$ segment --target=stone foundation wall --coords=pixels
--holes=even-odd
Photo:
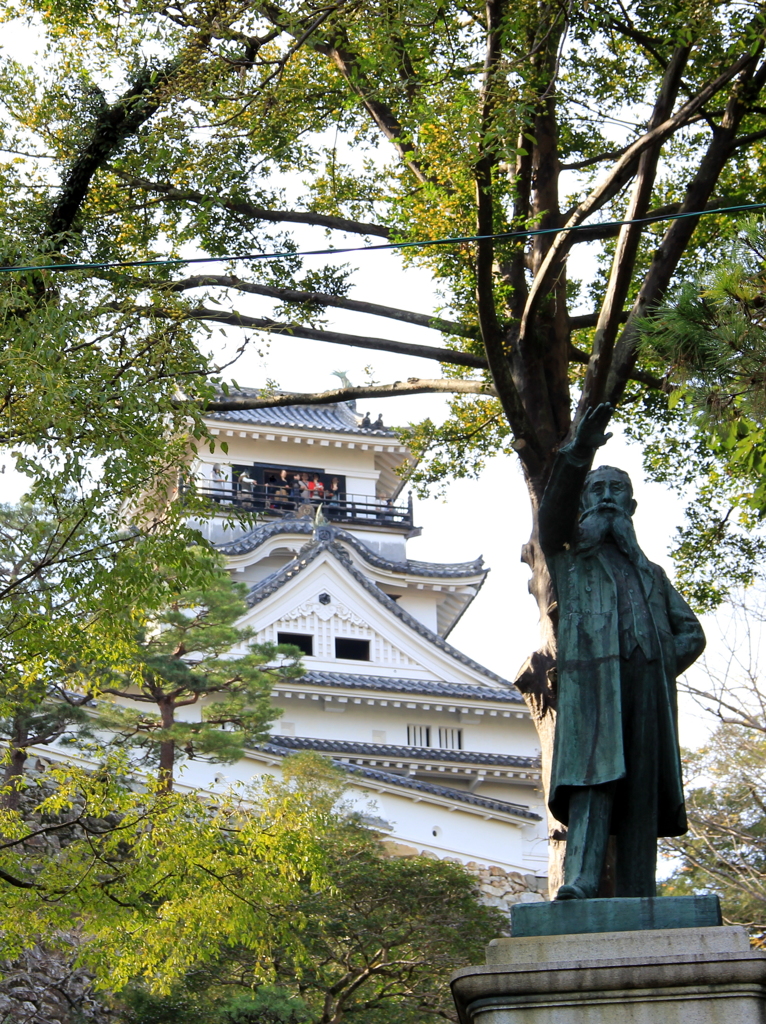
[[[538,876],[513,870],[507,872],[504,868],[494,865],[484,865],[472,860],[463,865],[477,880],[480,900],[484,904],[509,911],[511,906],[517,903],[548,901],[548,876]],[[383,840],[381,844],[389,856],[398,857],[424,856],[437,859],[436,854],[428,850],[419,850],[415,847],[392,840]],[[463,863],[455,858],[443,858],[454,863]]]
[[[482,902],[500,909],[509,909],[513,905],[519,903],[544,902],[548,900],[548,876],[537,876],[530,873],[522,873],[514,870],[508,871],[496,865],[487,866],[471,861],[464,866],[478,879]]]
[[[92,990],[92,978],[85,970],[71,967],[77,950],[73,942],[71,955],[64,950],[51,951],[36,946],[24,952],[20,958],[12,964],[0,964],[0,1019],[6,1024],[111,1024],[113,1018],[110,1010],[102,1004]]]

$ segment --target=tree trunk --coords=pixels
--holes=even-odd
[[[159,789],[161,793],[168,794],[173,791],[175,750],[175,740],[167,735],[174,725],[174,704],[170,701],[161,701],[159,705],[163,730],[165,736],[160,742],[159,769],[158,775]]]
[[[24,768],[27,758],[27,748],[29,736],[25,720],[18,715],[14,718],[8,744],[7,761],[4,768],[2,786],[4,791],[0,797],[0,806],[6,809],[16,810],[20,803],[20,793],[19,784],[24,772]]]
[[[521,560],[529,566],[532,572],[528,585],[530,593],[536,600],[540,615],[540,647],[529,656],[519,670],[514,681],[523,696],[528,707],[540,741],[541,761],[541,780],[546,808],[549,849],[548,878],[551,898],[563,882],[563,862],[566,844],[566,828],[551,815],[547,808],[556,720],[556,646],[557,604],[546,562],[539,544],[538,529],[538,510],[544,487],[541,479],[527,481],[533,513],[533,528],[529,541],[522,547]]]

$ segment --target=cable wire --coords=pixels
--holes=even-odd
[[[481,235],[461,236],[424,240],[350,247],[220,256],[116,261],[0,266],[0,273],[53,271],[98,270],[160,266],[183,266],[195,264],[260,261],[300,257],[402,249],[416,247],[438,246],[494,239],[512,239],[616,227],[635,224],[648,224],[714,214],[728,214],[751,210],[766,209],[766,203],[757,203],[674,214],[657,215],[625,220],[599,222],[592,224],[579,224],[571,227],[534,229]]]

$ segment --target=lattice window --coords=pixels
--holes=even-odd
[[[431,747],[431,727],[423,725],[407,725],[407,742],[409,746],[422,747]]]
[[[458,750],[462,750],[462,730],[458,728],[444,727],[438,729],[438,744],[441,749]]]

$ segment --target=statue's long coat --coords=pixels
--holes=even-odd
[[[557,820],[567,824],[570,788],[603,784],[626,777],[621,710],[620,657],[617,584],[604,551],[578,552],[577,541],[580,497],[591,459],[580,460],[570,445],[559,452],[540,507],[540,539],[555,588],[559,612],[557,672],[557,718],[548,806]],[[662,656],[647,666],[647,684],[657,687],[656,749],[641,752],[658,760],[658,836],[682,835],[687,829],[677,731],[676,677],[697,658],[706,645],[702,629],[693,612],[672,586],[662,568],[645,560],[637,568]]]

